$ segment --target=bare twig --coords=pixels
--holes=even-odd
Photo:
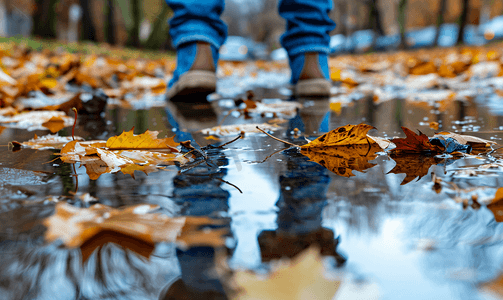
[[[300,148],[301,146],[294,144],[284,140],[282,140],[271,135],[257,126],[255,127],[260,131],[264,133],[270,137],[276,140],[292,146]]]
[[[243,193],[241,189],[235,185],[231,183],[220,178],[214,178],[216,179],[233,187],[237,189],[241,194]]]

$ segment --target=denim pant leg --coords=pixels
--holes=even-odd
[[[330,39],[329,32],[335,28],[335,23],[329,18],[328,14],[332,7],[332,0],[280,0],[279,7],[279,13],[286,21],[286,31],[281,38],[281,43],[291,57],[307,52],[314,52],[329,53],[329,43]]]
[[[189,42],[200,41],[204,41],[209,43],[217,49],[223,44],[227,36],[227,25],[219,18],[224,9],[224,0],[165,0],[175,14],[169,22],[170,28],[169,32],[172,38],[174,47],[177,48],[182,44]]]

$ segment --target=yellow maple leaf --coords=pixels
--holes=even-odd
[[[169,138],[159,139],[157,137],[159,132],[155,131],[151,131],[147,130],[145,133],[138,135],[133,135],[133,130],[132,128],[129,132],[124,131],[121,135],[108,138],[106,143],[106,147],[110,150],[120,150],[125,149],[129,150],[134,149],[140,150],[141,149],[168,149],[173,152],[180,152],[176,148],[179,144],[174,141],[174,136]]]
[[[362,144],[369,144],[375,141],[369,139],[367,132],[372,129],[376,129],[374,127],[366,124],[352,125],[348,125],[343,126],[339,127],[321,136],[307,144],[302,146],[301,148],[304,149],[323,148],[328,147],[349,145]]]

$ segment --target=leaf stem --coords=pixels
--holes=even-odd
[[[74,107],[72,107],[72,111],[73,110],[75,114],[74,123],[72,127],[72,138],[73,142],[75,140],[74,133],[75,128],[77,121],[77,114],[78,116],[77,109]]]
[[[284,140],[282,140],[271,135],[257,126],[255,127],[260,131],[264,133],[270,137],[276,140],[292,146],[300,148],[301,146],[294,144]]]

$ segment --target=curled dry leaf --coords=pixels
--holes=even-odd
[[[20,128],[29,130],[33,130],[48,129],[44,125],[50,126],[54,125],[51,123],[58,123],[58,126],[68,127],[73,125],[74,119],[68,116],[62,111],[32,111],[10,116],[0,116],[0,123],[7,127],[16,128]]]
[[[62,149],[64,145],[65,145],[73,140],[73,138],[68,136],[64,137],[57,134],[51,135],[51,134],[39,137],[35,134],[34,138],[29,140],[25,142],[19,143],[22,147],[27,148],[44,150],[47,149]],[[76,141],[83,140],[83,138],[79,137],[74,137]]]
[[[469,145],[473,148],[487,148],[491,146],[496,144],[496,142],[472,136],[459,134],[450,132],[438,132],[440,133],[436,133],[434,137],[437,137],[442,136],[447,138],[449,137],[454,139],[461,144],[465,145]]]
[[[280,127],[270,124],[265,123],[261,124],[244,124],[232,125],[218,126],[201,130],[202,133],[207,135],[226,136],[233,135],[237,135],[242,132],[249,133],[259,133],[260,131],[256,128],[257,126],[263,130],[267,130],[274,131],[279,129]]]
[[[160,242],[175,242],[184,248],[202,245],[217,247],[223,246],[225,242],[224,237],[228,229],[200,230],[202,226],[219,224],[219,221],[205,217],[182,217],[172,218],[160,213],[153,213],[159,206],[147,204],[143,204],[120,209],[116,209],[100,204],[96,204],[88,208],[78,208],[64,202],[59,202],[56,206],[55,213],[44,220],[44,224],[47,228],[45,239],[50,242],[60,239],[67,248],[81,248],[84,262],[96,248],[110,242],[120,245],[148,258],[154,249],[154,244]]]
[[[291,260],[276,267],[267,278],[262,278],[252,273],[244,271],[239,271],[235,273],[231,281],[238,293],[231,299],[247,300],[258,299],[266,300],[267,299],[288,299],[292,300],[311,299],[333,299],[340,285],[340,281],[333,281],[329,280],[324,277],[324,268],[319,251],[316,247],[311,247],[306,250]]]

